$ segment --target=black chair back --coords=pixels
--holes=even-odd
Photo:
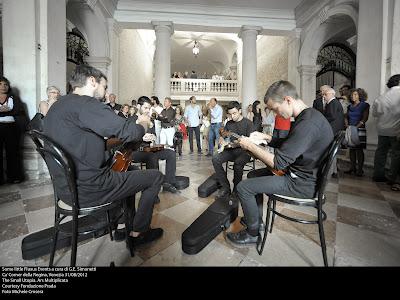
[[[330,145],[328,151],[321,161],[320,167],[318,171],[317,180],[317,194],[319,205],[322,206],[325,188],[328,180],[328,174],[340,146],[344,138],[344,132],[340,130],[335,136],[334,140]]]
[[[72,207],[73,211],[78,210],[79,209],[77,188],[76,185],[75,170],[73,161],[69,154],[57,143],[47,136],[36,130],[29,131],[29,133],[36,146],[36,150],[38,151],[45,161],[49,171],[53,184],[55,195],[64,202]]]

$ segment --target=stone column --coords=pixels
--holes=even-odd
[[[242,55],[242,82],[241,89],[242,109],[245,110],[249,104],[253,103],[257,98],[257,49],[256,44],[257,36],[262,30],[262,28],[257,26],[242,26],[238,36],[243,40]]]
[[[392,52],[391,61],[391,76],[396,74],[400,74],[400,0],[394,0],[393,24],[392,39],[392,49],[391,54]]]
[[[111,61],[112,60],[108,57],[96,57],[90,56],[85,58],[86,63],[87,63],[91,66],[98,69],[99,70],[105,75],[108,76],[108,72]]]
[[[300,37],[301,29],[297,28],[293,30],[292,34],[288,39],[288,81],[295,85],[298,90],[300,90],[300,76],[298,68],[297,68],[299,64],[300,42]]]
[[[300,75],[300,88],[297,87],[297,91],[300,93],[300,97],[307,105],[312,107],[313,101],[315,99],[316,93],[316,75],[319,69],[319,66],[315,65],[302,65],[297,68]]]
[[[120,40],[120,36],[122,29],[118,23],[114,19],[110,18],[108,20],[108,28],[109,34],[108,32],[110,47],[110,53],[111,63],[108,69],[108,91],[113,94],[117,95],[117,102],[118,100],[119,93],[119,88],[118,84],[119,80],[119,62]]]
[[[170,88],[171,66],[171,35],[174,33],[173,24],[172,22],[158,21],[153,21],[152,24],[154,28],[156,36],[156,46],[154,64],[154,94],[160,99],[161,103],[165,97],[170,97]]]
[[[388,9],[387,1],[364,0],[359,2],[358,32],[357,45],[356,87],[365,89],[368,93],[368,103],[372,105],[373,101],[385,90],[386,58],[387,26],[383,26],[387,19]],[[376,125],[374,119],[371,114],[366,124],[367,130],[367,141],[369,149],[374,149],[377,143],[377,138]]]

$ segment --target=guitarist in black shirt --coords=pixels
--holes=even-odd
[[[246,163],[250,161],[250,155],[245,150],[241,149],[239,145],[234,137],[230,137],[230,142],[225,141],[221,135],[219,141],[219,142],[222,147],[218,150],[219,153],[213,156],[212,161],[219,182],[222,186],[217,196],[217,199],[227,198],[231,193],[230,184],[225,173],[223,165],[228,161],[233,161],[234,176],[233,181],[234,186],[232,191],[236,192],[236,188],[238,184],[242,179],[243,169]],[[227,113],[231,115],[231,120],[226,123],[225,130],[227,132],[231,132],[239,135],[248,137],[253,130],[253,123],[248,119],[243,117],[240,104],[236,101],[232,101],[228,104]]]
[[[271,146],[274,142],[269,135],[258,132],[253,133],[249,137],[242,137],[239,141],[241,147],[247,150],[271,168],[286,171],[284,176],[274,176],[268,169],[260,169],[253,172],[253,176],[248,175],[248,179],[238,183],[237,191],[244,215],[244,221],[247,227],[241,231],[227,234],[227,241],[237,246],[257,243],[260,227],[260,213],[256,199],[256,195],[269,194],[277,194],[301,198],[313,198],[316,192],[317,174],[321,159],[327,151],[333,139],[333,134],[330,124],[322,114],[316,110],[307,106],[299,97],[295,87],[288,81],[278,81],[271,85],[267,90],[264,101],[268,108],[285,118],[293,117],[295,120],[287,137],[276,150],[273,154],[257,146],[253,140],[266,140]]]

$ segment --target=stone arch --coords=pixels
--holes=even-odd
[[[321,25],[327,20],[332,17],[336,15],[344,15],[348,16],[352,19],[354,23],[356,28],[356,33],[358,30],[358,13],[356,9],[352,6],[347,4],[343,4],[330,8],[327,6],[319,12],[319,18],[315,18],[311,24],[306,31],[307,33],[303,41],[299,57],[299,65],[315,65],[319,50],[326,42],[330,38],[323,29]]]
[[[88,6],[87,5],[75,2],[69,2],[67,6],[67,17],[72,23],[76,25],[79,30],[84,36],[88,44],[90,55],[96,57],[109,57],[110,49],[109,39],[108,34],[107,21],[98,6],[94,7],[93,9]]]

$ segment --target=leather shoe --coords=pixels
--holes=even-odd
[[[259,235],[255,236],[250,235],[246,230],[243,230],[236,233],[229,232],[226,236],[227,240],[235,246],[244,246],[253,244],[257,244],[258,241],[260,236]]]
[[[164,183],[163,185],[163,189],[164,193],[165,191],[173,193],[179,193],[179,192],[176,188],[176,187],[169,183]]]
[[[137,246],[152,242],[153,241],[159,239],[163,234],[163,229],[161,228],[155,228],[153,229],[149,229],[148,231],[140,233],[139,236],[135,237],[129,236],[130,241],[132,242],[134,247]]]
[[[220,189],[216,197],[216,200],[219,200],[227,198],[230,196],[230,190],[228,190],[223,188],[221,189]]]

